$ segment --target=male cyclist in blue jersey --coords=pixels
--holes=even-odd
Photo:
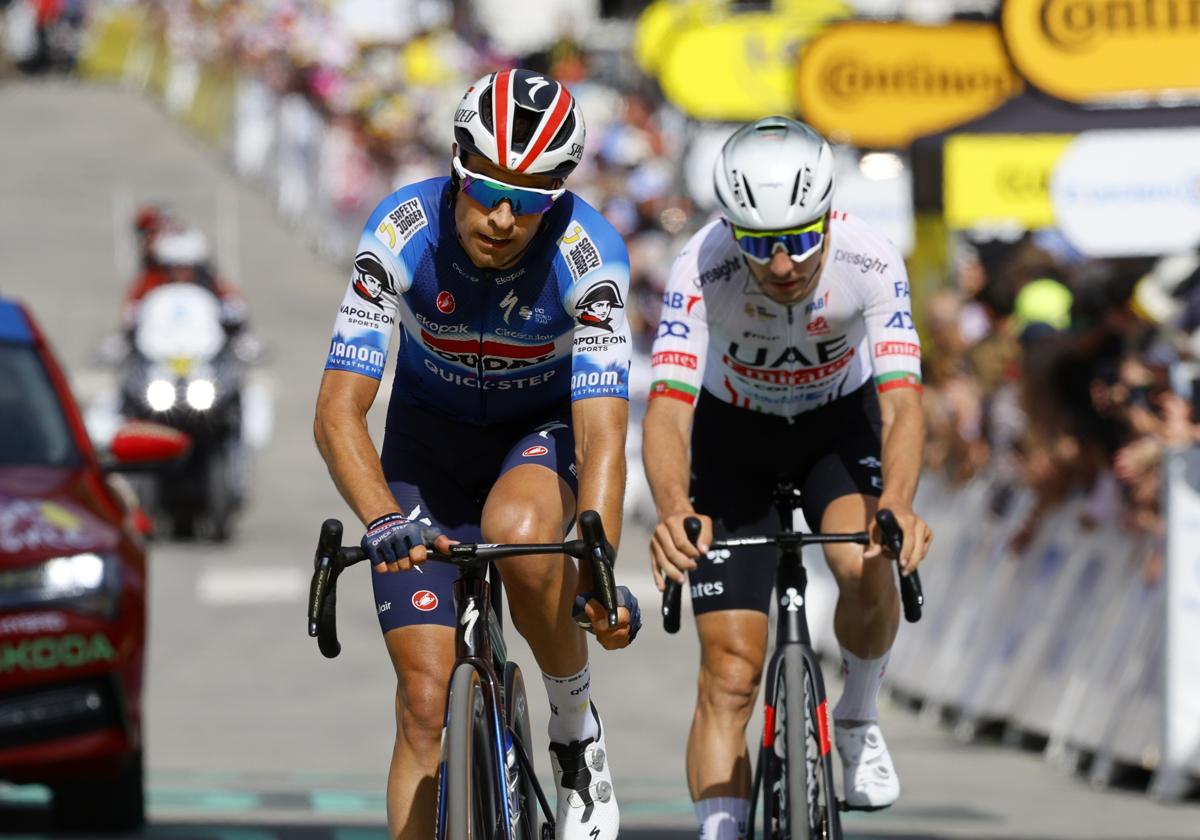
[[[701,229],[683,248],[671,269],[652,357],[654,381],[644,424],[644,462],[660,519],[651,543],[653,576],[661,589],[664,577],[689,581],[701,648],[698,697],[687,749],[687,775],[703,840],[734,840],[744,836],[751,782],[745,732],[763,668],[774,575],[771,550],[733,562],[702,554],[685,536],[682,521],[693,514],[701,520],[700,550],[716,538],[773,531],[772,491],[780,478],[795,483],[807,523],[826,532],[872,530],[872,546],[825,545],[825,556],[840,588],[834,623],[846,674],[844,692],[833,712],[834,740],[842,760],[845,800],[855,808],[874,809],[892,805],[900,794],[899,782],[878,722],[877,695],[899,621],[899,602],[891,560],[883,555],[873,516],[878,507],[892,508],[904,533],[903,568],[911,573],[925,556],[932,532],[911,507],[920,472],[924,433],[920,385],[920,348],[902,256],[880,231],[846,212],[833,209],[834,157],[829,144],[808,126],[783,117],[769,117],[741,127],[726,141],[714,167],[714,183],[724,216]]]
[[[337,487],[367,528],[362,544],[372,562],[377,615],[397,677],[397,731],[388,784],[388,826],[392,837],[425,838],[434,832],[439,746],[454,640],[453,566],[425,562],[428,545],[445,552],[451,540],[542,543],[562,541],[579,510],[598,510],[614,547],[620,539],[631,339],[624,315],[630,272],[622,239],[598,212],[563,187],[582,155],[585,129],[579,106],[564,85],[528,70],[506,70],[485,76],[468,89],[456,113],[451,175],[404,187],[381,202],[366,223],[336,324],[317,405],[315,436]],[[586,637],[570,616],[575,596],[590,589],[590,572],[556,558],[524,557],[499,562],[514,625],[529,643],[543,674],[552,713],[549,726],[560,839],[613,840],[620,825],[601,720],[591,701]],[[391,333],[398,325],[400,341],[381,455],[376,456],[365,417],[377,393]],[[641,623],[634,600],[611,628],[594,600],[587,605],[594,631],[604,648],[625,647]]]

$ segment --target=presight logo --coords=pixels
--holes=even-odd
[[[355,275],[352,281],[352,286],[356,294],[362,299],[383,309],[382,298],[385,293],[395,295],[396,291],[392,277],[376,256],[369,251],[363,251],[356,255],[354,262]]]

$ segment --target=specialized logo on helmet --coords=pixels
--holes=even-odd
[[[382,298],[384,293],[395,295],[396,291],[392,277],[375,255],[369,251],[363,251],[356,255],[354,262],[355,275],[352,282],[353,289],[360,298],[382,308]]]
[[[578,301],[575,307],[579,312],[577,319],[579,324],[612,332],[611,313],[614,308],[623,308],[624,304],[621,298],[619,289],[615,282],[610,280],[603,280],[591,286]]]

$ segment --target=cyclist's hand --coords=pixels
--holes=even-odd
[[[689,511],[670,514],[661,520],[653,533],[650,546],[650,558],[652,571],[657,588],[661,593],[665,588],[665,578],[670,578],[680,583],[685,582],[685,573],[697,567],[696,561],[707,549],[712,540],[712,518]],[[685,519],[693,516],[700,520],[702,526],[697,549],[687,537],[683,525]]]
[[[927,523],[906,506],[895,504],[886,504],[881,502],[880,507],[891,509],[903,533],[903,544],[900,559],[901,574],[907,575],[916,570],[926,555],[933,535]],[[884,551],[882,532],[877,523],[872,523],[870,534],[871,543],[863,556],[867,559],[877,557]]]
[[[419,522],[408,520],[402,513],[396,512],[375,519],[369,524],[361,542],[362,547],[377,573],[406,571],[426,561],[429,545],[442,553],[447,553],[452,541],[437,529]]]
[[[638,600],[627,587],[619,585],[616,589],[618,608],[618,620],[615,626],[609,627],[606,611],[601,603],[592,592],[585,592],[576,597],[573,618],[579,626],[593,633],[599,642],[605,649],[612,650],[626,647],[634,640],[642,624],[640,609]]]

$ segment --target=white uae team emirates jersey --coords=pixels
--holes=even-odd
[[[833,211],[828,229],[828,250],[818,284],[808,297],[789,305],[777,303],[759,289],[725,220],[713,221],[695,234],[677,257],[670,273],[652,356],[653,374],[651,397],[670,397],[694,404],[700,386],[727,404],[789,418],[829,403],[860,388],[872,378],[879,393],[896,388],[920,388],[920,346],[911,311],[909,284],[901,254],[881,232],[842,211]]]

